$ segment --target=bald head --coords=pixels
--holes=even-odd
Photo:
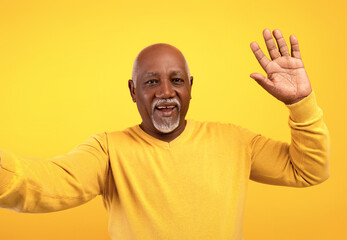
[[[137,79],[139,75],[145,66],[149,63],[155,60],[156,58],[161,57],[167,55],[174,56],[175,61],[177,61],[184,65],[185,70],[188,75],[188,78],[190,78],[190,71],[186,60],[184,56],[180,50],[173,46],[165,43],[156,43],[158,44],[153,44],[143,49],[136,57],[133,66],[132,75],[132,79],[134,83],[134,86],[136,86]]]

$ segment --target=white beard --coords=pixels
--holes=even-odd
[[[155,128],[159,131],[163,133],[169,133],[176,129],[179,125],[180,120],[178,117],[177,120],[173,122],[172,119],[172,117],[163,117],[162,120],[163,122],[161,124],[155,121],[155,120],[152,114],[152,121]]]
[[[158,99],[152,103],[152,114],[151,116],[152,122],[155,128],[159,131],[163,133],[169,133],[173,131],[179,126],[180,120],[180,104],[178,100],[176,99]],[[161,117],[162,123],[158,123],[155,119],[154,116],[154,112],[156,104],[160,103],[158,102],[168,102],[173,103],[173,102],[177,104],[178,116],[176,120],[174,121],[173,122],[172,117]]]

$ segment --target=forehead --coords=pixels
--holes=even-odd
[[[138,71],[139,77],[149,76],[152,75],[152,76],[156,73],[157,75],[164,74],[187,74],[186,63],[184,56],[177,50],[175,49],[164,47],[159,47],[161,48],[149,49],[141,53],[138,60]]]

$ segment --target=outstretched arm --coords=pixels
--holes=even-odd
[[[66,154],[60,155],[50,159],[35,159],[22,157],[15,155],[8,151],[0,150],[0,208],[5,208],[20,212],[29,212],[34,213],[58,211],[77,206],[87,202],[99,194],[103,194],[106,175],[108,168],[108,159],[107,138],[106,133],[91,135],[84,143],[80,144]]]

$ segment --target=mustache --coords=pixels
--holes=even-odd
[[[155,99],[152,104],[152,113],[154,110],[156,105],[163,103],[175,103],[177,105],[178,109],[179,112],[181,107],[181,106],[179,101],[175,98],[170,98],[168,99]]]

